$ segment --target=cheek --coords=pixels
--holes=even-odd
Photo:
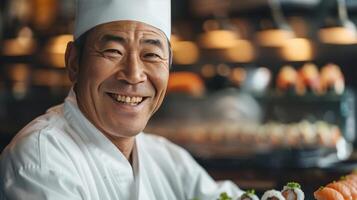
[[[152,106],[154,106],[153,111],[154,113],[158,109],[162,102],[164,98],[166,92],[168,81],[169,75],[169,71],[167,66],[160,68],[155,70],[155,72],[151,78],[151,80],[156,92],[155,100],[155,104]]]
[[[88,84],[92,85],[89,87],[97,87],[105,80],[109,77],[110,77],[113,67],[114,68],[113,64],[101,59],[97,59],[89,58],[82,64],[80,73],[82,77],[80,78],[87,80]]]
[[[159,94],[156,95],[161,95],[160,93],[165,92],[167,87],[169,75],[169,72],[167,68],[165,68],[163,67],[156,70],[152,77],[153,77],[152,80],[157,93]]]

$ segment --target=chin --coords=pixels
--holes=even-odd
[[[142,128],[136,128],[132,127],[128,128],[129,127],[123,128],[124,127],[119,127],[117,128],[111,130],[113,131],[110,131],[110,133],[112,136],[126,138],[133,137],[137,135],[141,132],[143,131],[144,127]]]
[[[144,130],[145,126],[146,128],[147,121],[145,118],[140,119],[122,120],[120,120],[111,118],[106,120],[106,123],[102,123],[103,131],[108,134],[115,137],[119,137],[126,138],[133,137],[137,135]]]

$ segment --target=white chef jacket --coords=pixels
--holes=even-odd
[[[241,195],[242,191],[230,181],[216,183],[206,172],[185,150],[162,137],[141,133],[136,136],[133,152],[132,166],[125,157],[112,142],[88,121],[78,108],[75,95],[72,89],[64,103],[50,109],[43,115],[35,119],[20,131],[2,153],[0,163],[0,199],[15,200],[126,200],[185,200],[196,198],[201,200],[216,199],[222,191],[236,197]]]

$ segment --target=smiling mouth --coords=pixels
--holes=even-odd
[[[143,102],[147,97],[137,96],[129,96],[123,95],[112,93],[107,93],[113,100],[119,103],[125,104],[133,106],[135,106]]]

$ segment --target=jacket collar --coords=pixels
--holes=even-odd
[[[96,150],[101,155],[110,156],[112,159],[109,160],[119,161],[121,163],[125,163],[126,167],[132,169],[130,163],[118,148],[98,129],[85,117],[81,111],[78,106],[75,92],[72,87],[69,93],[65,100],[64,105],[64,116],[68,122],[71,126],[71,127],[75,129],[75,134],[79,135],[79,136],[85,143],[88,147]],[[138,155],[134,155],[134,154],[138,154],[137,146],[137,142],[136,140],[133,149],[133,162],[133,163],[138,164]]]

